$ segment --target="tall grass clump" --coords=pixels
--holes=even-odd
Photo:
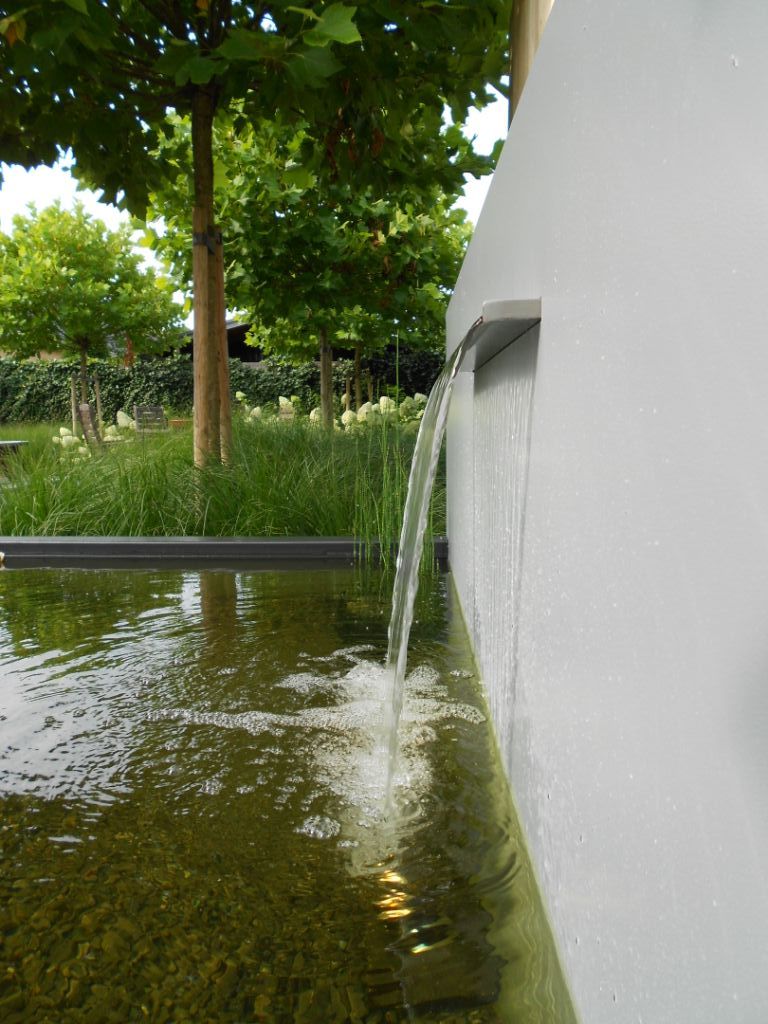
[[[238,421],[235,426],[231,464],[198,470],[192,465],[192,441],[188,429],[111,445],[86,457],[64,455],[51,442],[51,427],[40,428],[29,447],[8,460],[5,477],[0,477],[0,534],[52,536],[354,536],[366,542],[380,539],[386,549],[399,539],[414,438],[383,422],[360,432],[329,431],[298,418],[294,421]],[[438,481],[432,506],[431,527],[434,534],[444,530],[444,482]]]
[[[380,539],[385,561],[391,554],[391,548],[399,541],[408,489],[409,476],[416,435],[402,430],[399,424],[383,421],[357,437],[354,512],[353,534],[366,543],[366,550],[370,550],[370,543]],[[444,466],[441,462],[435,483],[427,520],[425,562],[433,537],[445,532],[445,479]]]

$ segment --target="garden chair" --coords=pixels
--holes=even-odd
[[[98,421],[91,403],[81,403],[77,406],[78,418],[83,434],[84,439],[90,446],[98,448],[102,446],[102,440],[99,432]]]
[[[162,405],[134,405],[134,418],[137,434],[168,431],[170,428]]]

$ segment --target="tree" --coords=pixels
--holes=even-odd
[[[0,348],[23,358],[48,350],[79,357],[81,368],[81,393],[85,399],[87,358],[124,354],[129,343],[135,352],[161,352],[185,340],[180,307],[174,302],[170,283],[143,266],[133,250],[128,228],[110,232],[103,223],[87,214],[79,202],[71,213],[57,203],[39,213],[32,207],[28,216],[15,216],[11,236],[0,235]]]
[[[505,70],[509,0],[360,0],[356,6],[307,0],[302,8],[283,0],[263,6],[237,0],[0,0],[0,31],[5,39],[0,96],[0,143],[5,159],[28,164],[55,160],[59,147],[72,147],[80,174],[139,213],[149,191],[161,181],[164,169],[149,160],[170,109],[191,116],[194,185],[193,236],[195,303],[195,455],[199,465],[219,454],[221,443],[218,370],[223,340],[223,286],[221,282],[220,236],[214,215],[212,133],[215,114],[241,99],[243,119],[298,112],[314,129],[302,158],[323,161],[341,176],[351,166],[359,180],[388,175],[417,176],[421,158],[410,138],[414,114],[438,128],[446,103],[460,122],[469,106],[488,102],[487,84],[498,86]],[[226,403],[222,409],[226,435]]]
[[[361,355],[384,347],[398,336],[407,337],[409,346],[442,344],[447,296],[460,268],[470,230],[463,211],[452,209],[456,194],[446,195],[434,184],[450,161],[452,173],[486,169],[485,158],[475,156],[458,128],[446,128],[436,138],[428,134],[419,146],[425,163],[420,183],[399,184],[382,197],[370,187],[353,188],[325,173],[310,171],[297,162],[308,126],[285,125],[278,118],[239,129],[237,136],[222,123],[215,133],[216,203],[228,228],[227,263],[228,294],[235,307],[246,312],[253,325],[252,336],[263,349],[301,361],[320,356],[322,406],[326,423],[332,420],[331,349],[334,339],[356,350],[356,365]],[[189,124],[177,117],[174,136],[164,145],[178,171],[152,200],[157,211],[166,213],[163,230],[153,235],[153,246],[185,282],[192,273],[181,227],[189,186],[183,149],[189,145]]]

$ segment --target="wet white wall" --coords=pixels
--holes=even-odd
[[[768,1018],[768,125],[768,4],[763,2],[556,0],[449,311],[449,348],[453,349],[487,300],[542,298],[542,325],[477,372],[458,377],[449,424],[449,528],[452,562],[461,602],[487,684],[503,755],[577,1008],[585,1022],[763,1024]]]

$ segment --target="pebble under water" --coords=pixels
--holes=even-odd
[[[401,725],[400,760],[392,819],[381,814],[388,781],[384,669],[392,578],[360,569],[287,572],[46,570],[0,571],[0,1019],[6,1024],[241,1022],[565,1022],[573,1015],[499,764],[483,696],[447,575],[427,575],[417,599]]]

